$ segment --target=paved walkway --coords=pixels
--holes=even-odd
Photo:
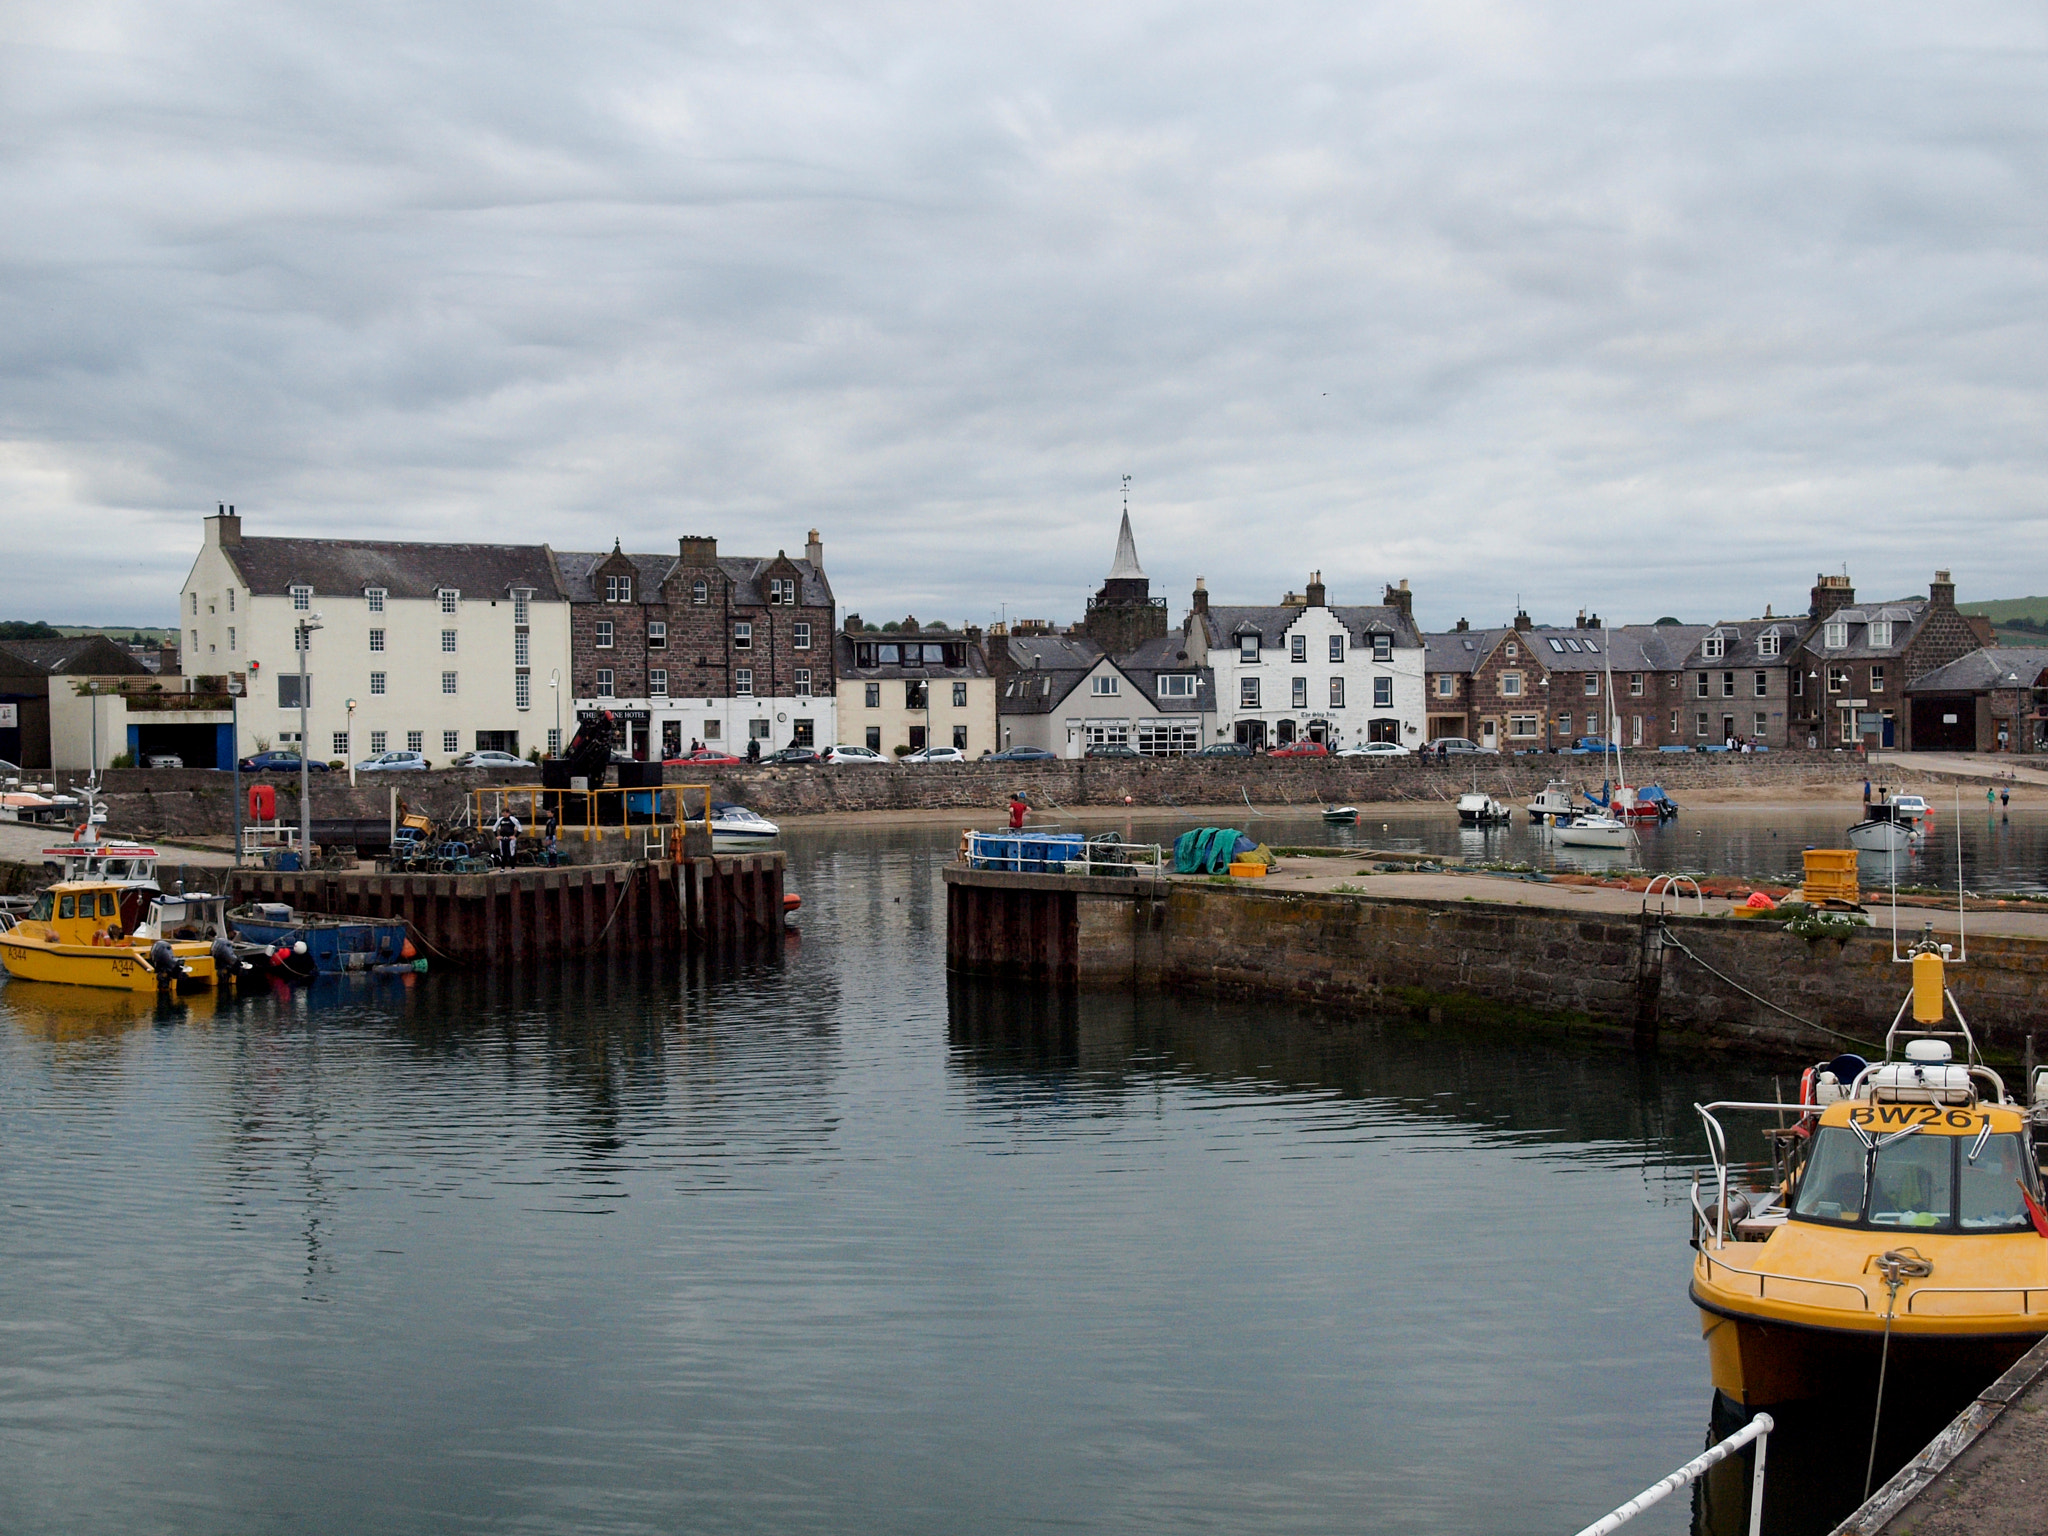
[[[1871,753],[1873,776],[1878,767],[1950,774],[1960,777],[1990,779],[2037,785],[2048,785],[2048,762],[2025,755],[1994,754],[1906,753],[1892,751]]]
[[[30,826],[7,822],[0,824],[0,860],[16,863],[37,864],[43,862],[43,849],[70,843],[70,829],[61,827]],[[232,865],[232,855],[226,851],[191,848],[150,842],[159,852],[161,865],[187,864],[197,866]]]
[[[1467,900],[1633,916],[1641,911],[1645,898],[1641,891],[1530,880],[1495,874],[1375,873],[1370,853],[1355,858],[1284,858],[1274,873],[1261,879],[1239,882],[1246,887],[1281,892],[1329,892],[1339,889],[1368,895],[1455,903]],[[1970,912],[1967,919],[1969,933],[2048,940],[2048,912]],[[1959,929],[1956,910],[1902,905],[1897,914],[1902,941],[1930,921],[1938,933],[1954,933]],[[1892,918],[1879,893],[1865,893],[1866,904],[1877,923],[1888,930]],[[1725,898],[1708,898],[1703,905],[1706,916],[1726,915],[1737,903]],[[1688,895],[1668,901],[1671,912],[1694,916],[1702,907]],[[1209,877],[1187,876],[1178,879],[1201,881]]]

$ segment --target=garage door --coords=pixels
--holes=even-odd
[[[1917,697],[1912,701],[1912,745],[1915,750],[1953,751],[1971,751],[1976,749],[1976,700],[1974,694],[1932,695]]]

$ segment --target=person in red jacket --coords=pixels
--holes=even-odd
[[[1029,808],[1022,791],[1013,791],[1009,806],[1009,825],[1011,830],[1020,830],[1023,826]]]

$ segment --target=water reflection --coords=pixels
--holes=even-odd
[[[1484,1031],[1163,996],[1070,998],[944,979],[941,869],[958,829],[835,830],[790,841],[806,931],[798,946],[739,969],[644,964],[352,980],[155,1006],[11,984],[0,989],[0,1304],[11,1322],[0,1421],[14,1459],[0,1487],[0,1526],[13,1533],[99,1528],[262,1529],[317,1520],[336,1529],[959,1529],[1572,1530],[1698,1451],[1706,1364],[1685,1288],[1688,1179],[1701,1154],[1691,1103],[1772,1091],[1739,1063],[1648,1058]],[[1684,1529],[1678,1500],[1643,1531]]]

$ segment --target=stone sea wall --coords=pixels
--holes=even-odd
[[[1039,809],[1130,804],[1151,807],[1249,803],[1267,805],[1391,801],[1449,802],[1475,784],[1472,759],[1447,763],[1418,759],[1206,758],[818,767],[745,767],[699,773],[672,768],[669,779],[709,783],[716,798],[740,801],[768,814],[1000,807],[1013,789],[1023,789]],[[118,830],[157,836],[227,833],[234,823],[230,777],[215,771],[116,769],[104,776],[111,821]],[[1866,768],[1853,754],[1786,752],[1754,756],[1719,754],[1631,754],[1629,776],[1661,783],[1682,801],[1687,790],[1860,784]],[[446,771],[362,776],[352,789],[343,773],[313,776],[315,817],[383,817],[392,791],[440,816],[454,811],[471,788],[534,783],[530,771]],[[1479,759],[1477,787],[1522,801],[1553,778],[1598,787],[1601,759],[1558,755]],[[296,816],[297,779],[273,779],[288,816]]]

